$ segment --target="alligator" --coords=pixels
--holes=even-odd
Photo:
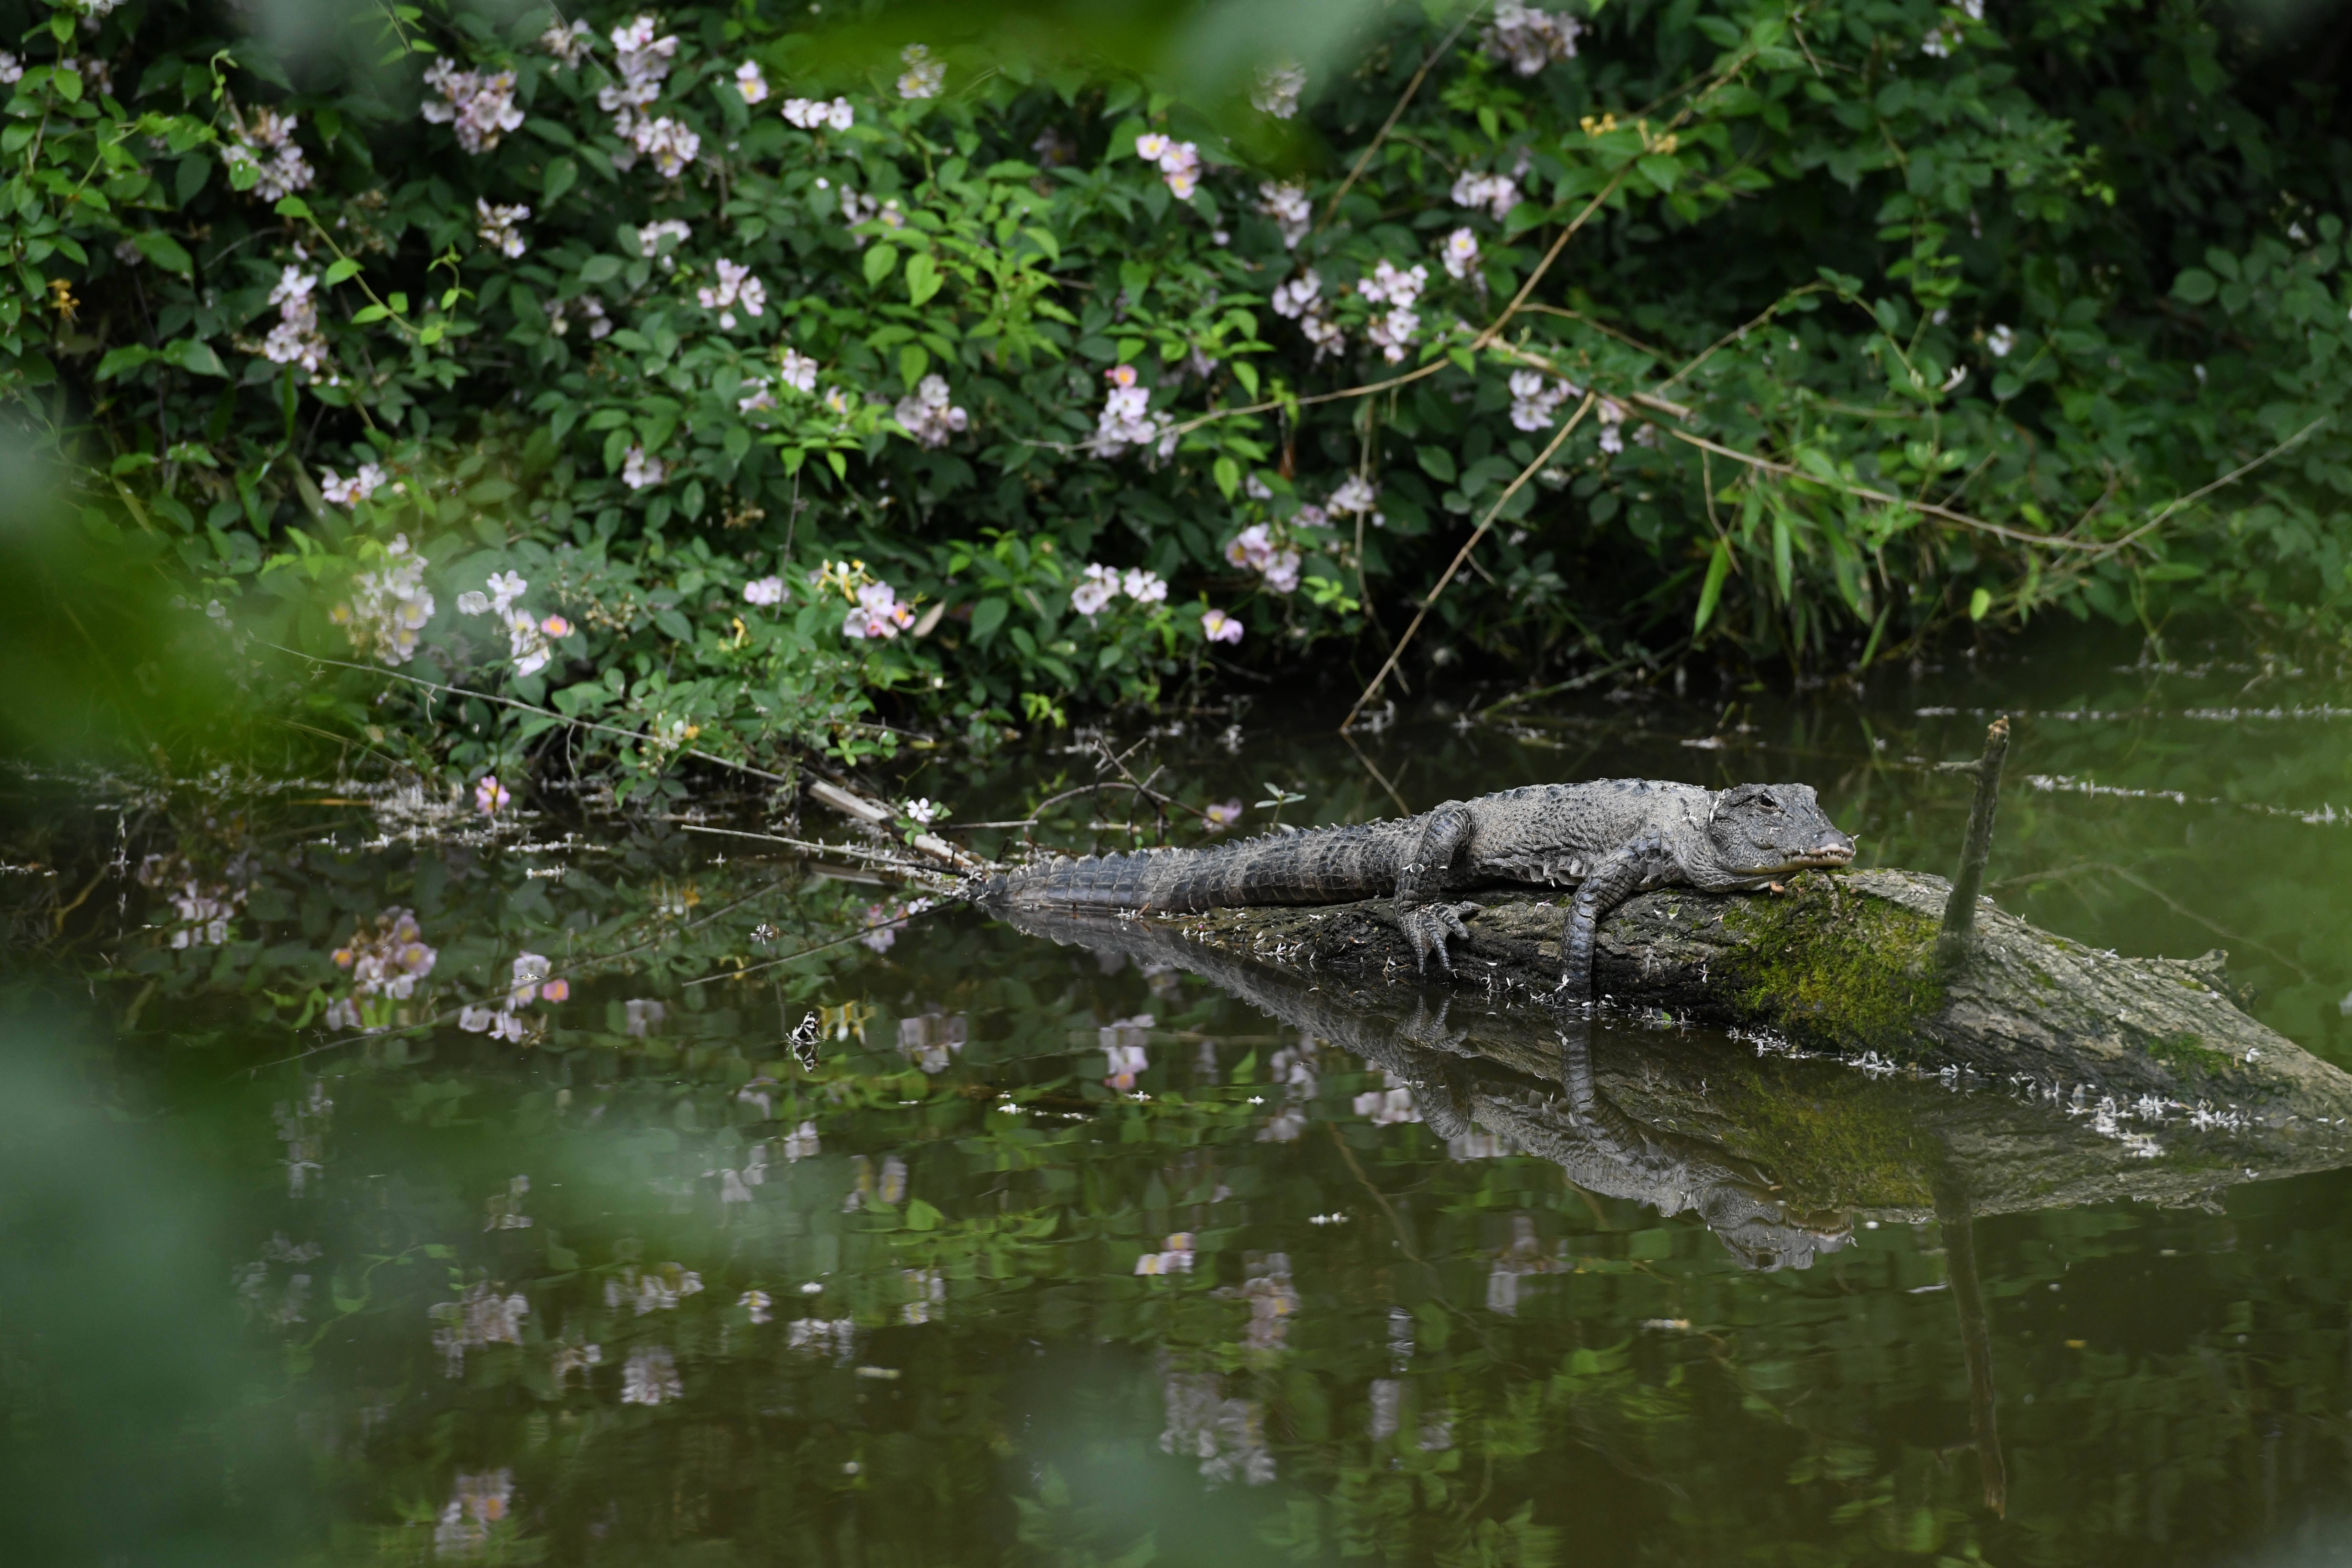
[[[1716,892],[1756,889],[1805,868],[1845,866],[1853,857],[1853,840],[1832,826],[1807,784],[1743,784],[1723,791],[1644,779],[1527,786],[1440,806],[1419,816],[1355,826],[1282,831],[1210,849],[1155,850],[1046,861],[986,880],[974,890],[979,902],[1002,908],[1189,912],[1221,907],[1334,903],[1392,895],[1395,920],[1425,973],[1431,955],[1450,973],[1449,938],[1468,938],[1462,917],[1483,907],[1447,897],[1486,884],[1514,882],[1575,888],[1562,920],[1560,999],[1591,1005],[1593,935],[1600,917],[1633,892],[1672,884]]]

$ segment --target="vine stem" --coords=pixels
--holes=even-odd
[[[1376,134],[1359,157],[1329,201],[1318,228],[1327,226],[1337,213],[1338,207],[1391,132],[1437,61],[1446,54],[1468,25],[1486,9],[1483,3],[1471,7],[1445,37],[1425,58]]]
[[[1599,394],[1588,390],[1579,406],[1535,458],[1521,471],[1492,506],[1424,599],[1414,616],[1380,669],[1350,708],[1339,729],[1344,733],[1392,671],[1435,602],[1464,565],[1507,504],[1558,450],[1570,433],[1580,424],[1598,400]]]

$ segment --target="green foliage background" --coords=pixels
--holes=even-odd
[[[139,541],[130,576],[215,608],[197,631],[235,639],[257,677],[299,673],[308,723],[416,760],[507,770],[547,762],[655,772],[682,750],[769,759],[797,743],[849,753],[891,745],[895,724],[981,735],[1219,679],[1202,616],[1234,616],[1245,634],[1217,658],[1267,667],[1318,656],[1370,674],[1465,540],[1494,522],[1437,605],[1407,668],[1462,660],[1533,675],[1628,655],[1651,668],[1701,652],[1820,671],[1883,659],[1962,619],[2020,624],[2054,611],[2158,631],[2183,614],[2221,609],[2285,632],[2340,634],[2352,584],[2340,500],[2352,479],[2338,419],[2352,332],[2342,220],[2352,136],[2323,62],[2341,56],[2344,24],[2327,13],[2064,0],[1981,16],[1921,0],[1642,0],[1581,8],[1574,58],[1527,76],[1486,47],[1487,9],[1425,5],[975,7],[671,5],[656,30],[677,42],[647,116],[699,138],[674,179],[627,161],[599,93],[618,79],[610,35],[640,7],[586,7],[593,47],[576,68],[539,44],[545,7],[467,3],[253,8],[0,3],[16,64],[1,136],[9,282],[0,290],[0,394],[67,463],[89,543]],[[307,664],[270,665],[259,644],[366,664],[330,619],[397,534],[427,560],[435,610],[402,673],[495,701]],[[470,152],[421,109],[427,59],[513,74],[519,123]],[[532,616],[562,615],[547,668],[520,673],[496,624],[457,613],[457,596],[515,571]],[[282,110],[313,179],[272,201],[221,151]],[[1092,446],[1109,371],[1129,366],[1174,438],[1111,454]],[[1402,359],[1389,362],[1367,337],[1376,307],[1354,288],[1381,263],[1428,270]],[[272,361],[264,341],[289,267],[318,279],[315,369]],[[1542,367],[1599,400],[1547,458],[1570,396],[1537,429],[1512,419],[1511,375]],[[880,579],[914,612],[893,638],[842,637],[843,584]],[[1347,347],[1325,358],[1270,304],[1310,266]],[[1116,596],[1092,617],[1072,607],[1087,564],[1149,570],[1171,585],[1166,600]],[[768,291],[763,314],[726,326],[698,301],[722,260],[749,268]],[[900,402],[936,374],[969,416],[942,446],[912,435]],[[1251,524],[1301,567],[1295,590],[1228,558]],[[1255,72],[1295,60],[1307,71],[1295,117],[1252,106]],[[1264,209],[1266,182],[1302,185],[1315,222],[1294,247]],[[1134,154],[1139,134],[1195,143],[1196,193]],[[903,98],[893,84],[910,38],[945,63],[938,96]],[[788,351],[815,362],[815,388],[746,411]],[[811,132],[779,113],[785,97],[846,98],[854,121]],[[479,204],[529,207],[511,258],[487,242]],[[1517,201],[1465,207],[1451,197],[1464,176],[1511,176]],[[1318,511],[1351,477],[1378,488],[1377,513]],[[325,498],[358,464],[389,480],[372,498]],[[1441,264],[1445,237],[1466,228],[1477,262],[1457,279]],[[660,458],[659,483],[625,479],[632,447]],[[790,596],[749,605],[743,588],[772,574]],[[748,106],[735,73],[746,61],[772,90]],[[825,562],[856,561],[831,587],[809,581]],[[887,205],[851,224],[845,191]]]

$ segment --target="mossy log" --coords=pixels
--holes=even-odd
[[[1514,894],[1471,920],[1449,983],[1421,976],[1380,905],[1236,910],[1169,919],[1015,910],[1004,917],[1033,934],[1147,964],[1182,968],[1411,1087],[1420,1116],[1447,1138],[1477,1128],[1558,1161],[1579,1185],[1675,1212],[1696,1209],[1736,1252],[1797,1263],[1859,1216],[1922,1221],[1956,1207],[1990,1214],[2127,1198],[2210,1207],[2227,1186],[2352,1163],[2352,1079],[2246,1016],[2226,994],[2219,955],[2191,963],[2117,959],[1981,908],[1975,958],[1957,973],[1941,973],[1932,958],[1947,884],[1896,871],[1799,879],[1781,898],[1658,892],[1630,900],[1601,925],[1599,987],[1609,999],[1590,1025],[1542,1004],[1554,984],[1558,908]]]
[[[1600,924],[1594,984],[1603,1013],[1769,1031],[1801,1047],[1878,1057],[1933,1072],[1948,1068],[2073,1097],[2157,1100],[2307,1124],[2352,1118],[2352,1079],[2248,1016],[2232,999],[2221,952],[2191,960],[2126,958],[2057,936],[1983,903],[1968,960],[1953,967],[1937,962],[1937,938],[1950,884],[1940,878],[1894,869],[1795,876],[1781,893],[1715,895],[1670,889],[1634,897]],[[1244,954],[1299,973],[1332,973],[1356,980],[1415,981],[1414,960],[1381,900],[1338,906],[1237,909],[1139,920],[1190,945]],[[1558,985],[1560,906],[1517,890],[1486,896],[1454,952],[1453,990],[1541,1006]]]

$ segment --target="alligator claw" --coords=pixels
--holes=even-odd
[[[1484,907],[1473,901],[1453,904],[1433,904],[1397,912],[1398,926],[1414,950],[1419,971],[1426,973],[1428,957],[1433,951],[1444,973],[1452,973],[1452,965],[1445,943],[1450,936],[1468,940],[1469,934],[1461,916],[1480,911]]]

